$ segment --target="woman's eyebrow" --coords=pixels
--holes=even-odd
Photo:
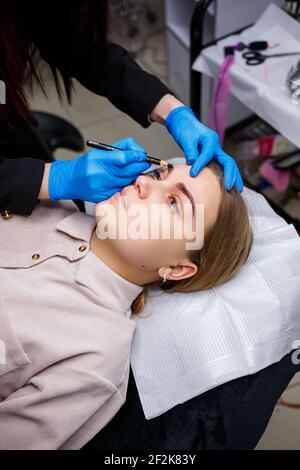
[[[195,214],[195,203],[194,199],[192,195],[185,185],[184,183],[180,182],[176,184],[176,187],[190,200],[192,207],[193,217]]]
[[[148,176],[158,172],[160,173],[164,172],[163,173],[167,172],[167,178],[174,169],[174,166],[170,164],[169,165],[168,167],[163,167],[163,166],[149,170],[142,174]]]

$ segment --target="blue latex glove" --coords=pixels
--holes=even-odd
[[[109,151],[94,149],[79,157],[73,160],[67,161],[58,160],[51,164],[49,175],[49,181],[48,185],[49,195],[51,200],[69,199],[79,199],[85,201],[98,203],[109,198],[118,191],[135,181],[140,174],[152,165],[146,161],[146,152],[131,136],[112,144],[125,150],[119,150]]]
[[[167,117],[166,122],[166,126],[169,132],[184,151],[186,158],[188,164],[192,165],[190,172],[190,176],[196,176],[200,171],[204,167],[214,158],[224,167],[224,175],[225,187],[228,191],[235,185],[241,193],[243,189],[243,182],[235,160],[223,151],[219,143],[219,138],[217,133],[204,125],[199,121],[189,106],[181,106],[171,111]]]

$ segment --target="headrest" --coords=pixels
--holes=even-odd
[[[150,289],[144,310],[139,315],[131,317],[137,322],[132,345],[131,360],[132,368],[146,419],[154,418],[178,404],[221,384],[239,377],[252,374],[278,361],[293,349],[298,347],[300,336],[300,239],[294,227],[288,224],[274,212],[263,196],[245,187],[242,195],[247,205],[254,236],[253,245],[247,262],[231,280],[222,285],[210,290],[190,293],[166,293],[157,288]],[[173,163],[183,163],[183,158],[168,160]]]

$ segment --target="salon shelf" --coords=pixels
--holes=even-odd
[[[282,193],[278,193],[271,185],[263,189],[259,189],[257,185],[260,180],[260,176],[258,172],[254,172],[251,174],[245,174],[243,171],[243,164],[245,163],[235,150],[233,143],[233,137],[240,132],[256,121],[261,119],[257,115],[253,114],[249,118],[245,119],[234,125],[227,128],[225,136],[224,149],[235,158],[240,168],[245,185],[262,194],[266,198],[270,205],[277,214],[285,219],[288,223],[293,224],[300,235],[300,199],[296,198],[292,198],[283,204],[284,196]]]
[[[190,75],[191,65],[198,54],[200,44],[207,43],[236,29],[242,28],[255,21],[270,2],[278,4],[283,0],[165,0],[166,45],[167,61],[167,73],[168,83],[178,97],[187,104],[191,104],[190,96],[193,92],[193,88],[190,83]],[[203,76],[202,83],[202,93],[196,98],[197,106],[201,106],[202,117],[205,119],[213,84],[213,80]],[[231,103],[230,113],[228,121],[230,125],[247,116],[251,113],[240,101],[233,97]],[[203,9],[203,22],[200,14]]]
[[[269,4],[272,3],[282,6],[284,2],[283,0],[267,0],[256,2],[249,2],[245,0],[241,0],[238,4],[233,0],[201,0],[196,3],[190,25],[190,104],[196,114],[202,121],[206,122],[208,105],[213,90],[214,80],[192,69],[195,60],[205,48],[215,44],[220,40],[230,36],[234,34],[238,34],[255,22]],[[297,210],[298,206],[298,200],[293,206],[288,204],[283,207],[280,202],[280,197],[269,188],[261,190],[256,187],[256,175],[246,175],[242,173],[243,178],[246,185],[263,194],[266,198],[273,209],[289,223],[293,224],[300,235],[300,198],[299,201],[299,214]],[[229,112],[228,127],[226,131],[226,136],[225,147],[233,133],[242,128],[258,117],[250,110],[244,106],[236,104],[240,102],[232,95]],[[210,22],[213,17],[215,22],[213,36],[212,40],[207,40],[205,29],[206,21]],[[223,16],[219,16],[219,20],[223,19],[218,23],[218,15],[223,7]],[[234,18],[231,29],[229,20],[230,15]],[[233,4],[235,4],[234,15],[232,15]],[[220,26],[224,20],[225,27]],[[238,155],[233,155],[238,161]]]

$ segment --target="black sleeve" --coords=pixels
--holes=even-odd
[[[79,80],[86,88],[95,93],[106,97],[119,109],[127,114],[144,127],[150,126],[147,117],[163,96],[171,92],[157,77],[144,71],[131,57],[129,53],[122,47],[114,44],[110,44],[109,49],[109,59],[107,64],[101,66],[101,59],[95,50],[90,52],[88,60],[85,63],[75,64],[73,76]]]
[[[164,95],[172,92],[155,76],[146,72],[136,63],[125,49],[115,44],[108,44],[108,57],[105,61],[99,47],[90,47],[87,38],[81,34],[72,39],[64,37],[59,28],[54,33],[50,31],[47,35],[48,27],[47,22],[43,22],[38,30],[35,24],[33,41],[45,61],[59,70],[65,78],[75,78],[88,89],[96,94],[106,97],[120,110],[126,113],[144,127],[149,126],[148,115]]]
[[[33,158],[20,158],[12,159],[0,158],[0,211],[8,210],[15,213],[23,215],[30,215],[38,201],[38,197],[44,173],[45,161]]]

